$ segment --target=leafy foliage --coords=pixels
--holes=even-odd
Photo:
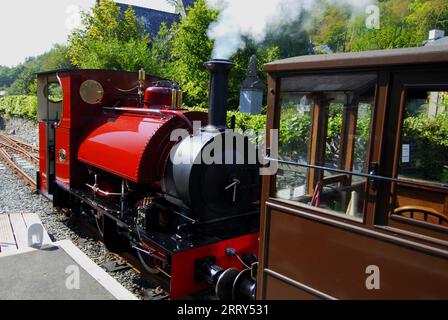
[[[33,120],[37,119],[37,96],[6,96],[1,98],[0,99],[0,115],[13,116],[25,118]]]
[[[403,129],[403,138],[407,141],[412,141],[413,158],[409,164],[403,168],[403,173],[409,173],[413,174],[417,171],[419,175],[431,180],[439,181],[441,177],[443,182],[448,182],[446,163],[448,163],[448,112],[444,112],[434,117],[429,117],[424,114],[408,117],[404,120]],[[413,159],[418,160],[413,162]]]
[[[399,48],[417,46],[422,46],[427,39],[429,30],[437,28],[443,30],[448,30],[448,2],[444,0],[385,0],[377,3],[380,10],[380,29],[369,29],[365,27],[366,16],[361,12],[354,12],[342,4],[323,0],[319,0],[325,9],[322,15],[313,16],[310,32],[315,44],[320,45],[327,44],[335,51],[361,51],[379,49]]]
[[[327,45],[335,51],[345,51],[347,43],[348,31],[351,15],[351,9],[347,6],[329,3],[323,3],[324,11],[322,15],[314,16],[311,17],[313,29],[311,31],[313,39],[314,45]]]
[[[279,138],[279,142],[280,154],[284,157],[291,159],[298,159],[306,157],[309,143],[311,126],[311,117],[307,114],[300,114],[290,108],[288,111],[283,111],[281,115],[282,119],[280,123]]]
[[[178,24],[173,25],[170,31],[172,38],[171,58],[164,73],[162,76],[178,80],[181,84],[186,94],[185,100],[188,105],[206,106],[208,82],[209,76],[207,71],[204,67],[204,62],[211,59],[211,54],[213,47],[213,42],[207,37],[207,31],[210,24],[217,19],[218,13],[208,7],[205,0],[199,0],[195,5],[188,13],[187,18]]]
[[[119,7],[112,0],[101,0],[93,7],[92,12],[82,12],[82,19],[83,28],[74,31],[69,39],[68,56],[73,64],[82,69],[106,69],[115,70],[136,71],[143,67],[149,72],[154,72],[154,63],[148,48],[150,43],[149,36],[145,31],[142,23],[138,21],[134,10],[130,7],[122,14]]]
[[[235,128],[240,131],[244,132],[248,130],[251,130],[258,133],[261,129],[263,132],[266,128],[266,115],[252,115],[245,113],[241,113],[237,111],[227,111],[227,123],[228,127],[231,127],[231,123],[232,117],[235,117]],[[187,108],[192,111],[208,112],[208,109],[200,107],[194,107],[192,108]]]
[[[23,66],[19,66],[10,68],[4,66],[0,66],[0,90],[3,90],[10,86],[16,79],[18,76],[23,70]]]

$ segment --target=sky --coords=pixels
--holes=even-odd
[[[26,57],[35,56],[43,53],[49,50],[54,44],[65,43],[70,32],[77,26],[79,26],[79,10],[85,10],[91,8],[96,0],[4,0],[0,2],[0,41],[1,45],[0,54],[0,65],[7,66],[14,66],[23,62]],[[170,12],[174,12],[174,8],[168,5],[166,0],[120,0],[118,2],[161,10]]]

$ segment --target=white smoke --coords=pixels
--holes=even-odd
[[[215,44],[212,57],[215,58],[227,59],[239,49],[244,47],[243,35],[252,37],[255,41],[259,42],[263,40],[265,36],[267,27],[271,24],[281,25],[289,23],[299,16],[303,10],[312,12],[314,10],[323,10],[317,6],[322,6],[322,1],[310,0],[208,0],[209,5],[213,8],[220,10],[221,14],[217,22],[213,23],[210,27],[208,31],[209,38],[215,41]],[[354,10],[363,10],[375,0],[327,0],[327,2],[333,3],[348,4]]]

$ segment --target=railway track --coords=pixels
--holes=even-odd
[[[35,189],[37,186],[36,181],[34,177],[39,160],[38,153],[38,149],[23,142],[19,141],[0,132],[0,158],[4,164],[29,185]]]
[[[34,189],[38,188],[37,187],[36,179],[32,178],[35,174],[39,161],[39,150],[35,147],[13,138],[0,132],[0,171],[11,169],[17,176]],[[135,272],[145,278],[153,280],[141,265],[136,257],[130,253],[111,253],[112,255],[119,264],[125,264]],[[79,226],[93,238],[101,242],[101,236],[96,227],[79,217],[72,217],[72,221]],[[166,283],[161,283],[158,281],[154,281],[157,287],[152,295],[154,300],[164,300],[168,298],[166,292],[161,289],[162,285],[166,286]],[[64,214],[68,215],[68,212],[61,211]]]
[[[37,187],[36,180],[32,177],[36,171],[39,161],[38,153],[39,149],[2,133],[0,133],[0,171],[10,169],[20,178],[34,189]],[[125,264],[135,272],[147,280],[150,280],[156,287],[150,295],[152,296],[151,300],[164,300],[169,299],[169,294],[161,288],[167,288],[168,284],[166,277],[155,277],[147,272],[142,265],[137,257],[133,254],[129,252],[124,252],[119,254],[111,253],[112,255],[119,264]],[[97,241],[102,242],[101,235],[97,228],[92,224],[88,222],[84,219],[75,215],[76,216],[72,216],[72,221],[79,226]],[[70,215],[70,212],[60,211],[66,215]]]

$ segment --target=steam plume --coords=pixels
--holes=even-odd
[[[255,41],[259,42],[263,40],[265,36],[268,25],[277,25],[288,24],[299,16],[303,10],[312,12],[318,10],[322,10],[325,1],[307,0],[208,0],[209,5],[215,9],[219,9],[221,13],[219,20],[211,25],[208,31],[208,35],[210,39],[215,40],[215,45],[213,53],[213,58],[217,58],[228,59],[235,52],[239,49],[244,47],[243,35],[252,37]],[[326,3],[336,3],[349,5],[352,10],[363,10],[374,0],[327,0]],[[297,26],[298,29],[304,26]]]

